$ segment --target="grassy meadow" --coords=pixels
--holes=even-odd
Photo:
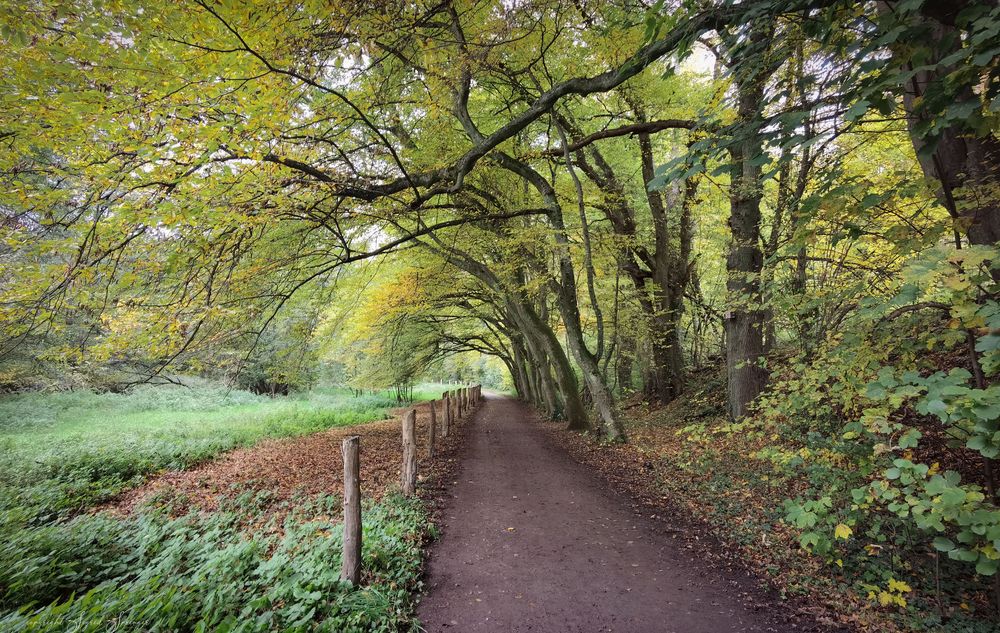
[[[85,511],[165,470],[190,468],[223,452],[268,438],[295,436],[382,419],[399,404],[390,393],[354,396],[348,390],[324,389],[274,399],[198,380],[188,386],[144,386],[125,394],[74,392],[18,394],[0,397],[0,630],[99,631],[141,624],[148,630],[398,630],[411,583],[416,581],[419,563],[419,541],[426,527],[422,510],[412,502],[392,497],[367,508],[366,568],[372,576],[365,590],[355,591],[339,583],[339,531],[333,528],[340,501],[329,494],[292,500],[281,525],[261,530],[267,493],[238,497],[210,516],[192,512],[178,517],[150,508],[124,519]],[[431,386],[415,391],[415,399],[436,398],[444,387]]]

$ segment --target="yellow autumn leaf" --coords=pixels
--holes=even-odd
[[[853,534],[853,530],[845,524],[841,523],[835,527],[835,538],[843,539],[846,540]]]
[[[894,579],[890,579],[888,585],[889,591],[899,592],[900,593],[911,592],[912,590],[910,586],[906,582],[898,581]]]

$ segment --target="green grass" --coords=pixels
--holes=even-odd
[[[389,395],[352,397],[346,390],[325,390],[275,399],[204,383],[192,387],[162,386],[139,388],[128,394],[97,394],[84,392],[16,395],[0,399],[0,511],[16,507],[35,510],[35,520],[51,520],[55,516],[101,502],[142,481],[146,476],[163,470],[187,468],[233,448],[250,445],[264,438],[302,435],[337,426],[357,424],[387,417],[387,409],[398,405]]]
[[[63,631],[141,630],[246,631],[291,630],[330,631],[395,630],[411,625],[409,596],[418,578],[421,542],[430,524],[418,503],[392,498],[368,508],[365,518],[365,588],[352,588],[339,581],[340,532],[330,519],[339,515],[339,500],[325,495],[286,502],[284,510],[274,513],[266,493],[226,500],[220,513],[172,518],[150,507],[127,519],[79,513],[83,509],[106,500],[165,469],[184,469],[236,447],[251,445],[265,438],[294,436],[386,418],[389,409],[400,405],[390,393],[353,397],[348,390],[326,389],[274,399],[194,380],[189,387],[171,386],[141,387],[127,394],[64,393],[11,395],[0,398],[0,630]],[[439,397],[450,385],[426,385],[413,393],[416,400]],[[260,528],[268,516],[288,516],[276,529]]]

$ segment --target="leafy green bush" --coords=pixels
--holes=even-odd
[[[996,249],[972,247],[959,250],[941,247],[929,250],[907,262],[891,292],[881,299],[868,297],[854,316],[810,358],[793,359],[758,403],[754,421],[760,433],[782,440],[754,455],[773,464],[777,476],[796,482],[793,498],[784,500],[784,520],[799,531],[799,544],[837,568],[876,604],[909,613],[921,629],[940,620],[943,605],[952,606],[951,625],[991,599],[1000,601],[992,579],[1000,567],[1000,521],[992,462],[1000,453],[1000,387],[994,384],[1000,371],[1000,305],[987,290],[996,287],[986,263],[997,260]],[[803,459],[785,459],[790,454],[807,456]]]

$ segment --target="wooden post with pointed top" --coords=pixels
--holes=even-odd
[[[359,436],[354,435],[342,440],[342,450],[344,473],[342,561],[341,579],[357,585],[360,579],[362,536],[360,497]]]
[[[430,415],[428,433],[428,457],[433,458],[435,453],[436,425],[436,402],[432,399],[429,403]]]
[[[417,456],[415,430],[415,411],[411,409],[404,414],[402,425],[402,435],[403,457],[401,483],[402,493],[406,496],[413,496],[416,491],[417,467]]]

